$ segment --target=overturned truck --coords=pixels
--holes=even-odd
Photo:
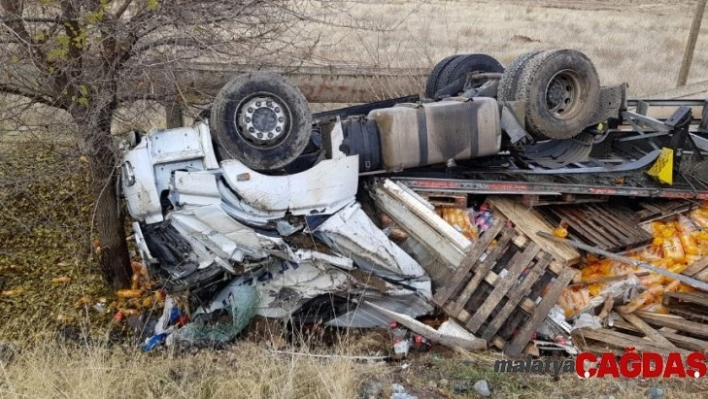
[[[551,195],[567,202],[585,196],[597,200],[612,195],[708,199],[708,166],[702,157],[708,149],[708,113],[704,101],[627,100],[626,85],[601,86],[594,65],[584,54],[573,50],[552,50],[526,53],[505,68],[490,56],[479,54],[451,56],[437,64],[429,77],[424,96],[411,96],[313,114],[301,93],[277,74],[251,73],[236,77],[223,87],[213,104],[192,127],[133,133],[122,149],[121,180],[142,260],[169,292],[189,291],[205,313],[226,307],[232,287],[248,285],[258,289],[260,315],[322,321],[333,326],[368,327],[386,325],[389,320],[380,309],[416,317],[430,312],[434,287],[426,270],[373,222],[366,190],[389,178],[409,193],[516,194],[536,199]]]

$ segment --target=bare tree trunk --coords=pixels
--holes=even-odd
[[[99,166],[94,168],[96,162],[92,162],[92,192],[96,202],[96,224],[101,244],[101,266],[103,274],[108,282],[116,287],[122,288],[130,286],[132,272],[130,264],[124,224],[125,220],[124,216],[119,210],[120,205],[116,188],[117,177],[115,172],[111,174],[105,172],[107,168]]]
[[[125,225],[125,218],[119,207],[120,203],[116,187],[118,177],[117,164],[117,158],[112,138],[110,134],[110,126],[113,109],[105,109],[99,111],[97,118],[91,118],[85,123],[80,125],[83,131],[84,143],[89,150],[89,157],[92,181],[91,188],[96,205],[95,210],[95,221],[101,245],[101,255],[100,260],[102,272],[108,283],[118,288],[129,287],[132,273],[126,240]]]

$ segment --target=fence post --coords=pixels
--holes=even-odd
[[[677,87],[686,85],[691,64],[697,40],[706,6],[707,0],[698,0],[697,3],[693,20],[691,26],[689,36],[687,43],[679,74],[678,76]]]

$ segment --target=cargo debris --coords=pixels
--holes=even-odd
[[[167,294],[164,310],[144,348],[173,343],[225,342],[234,339],[255,315],[297,323],[346,328],[386,327],[396,322],[396,354],[405,355],[412,346],[434,343],[471,350],[484,350],[488,343],[512,356],[545,352],[633,348],[652,350],[708,350],[708,330],[700,323],[708,318],[708,246],[708,206],[697,207],[693,200],[708,199],[708,175],[704,155],[706,112],[697,120],[691,107],[706,107],[704,102],[676,102],[668,120],[648,116],[648,105],[669,103],[626,100],[626,85],[600,86],[590,60],[574,50],[551,50],[521,55],[508,70],[486,55],[457,56],[472,70],[449,70],[443,61],[430,76],[426,102],[411,96],[312,115],[301,93],[276,74],[253,73],[237,77],[222,89],[208,115],[189,127],[132,134],[122,148],[121,185],[133,222],[133,237],[142,262],[134,264],[134,285],[119,294],[125,301],[145,301],[153,283]],[[415,319],[443,312],[447,320],[437,330]],[[626,196],[673,198],[668,201],[621,201]],[[404,328],[418,335],[411,345]]]

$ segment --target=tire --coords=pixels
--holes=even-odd
[[[438,81],[443,70],[446,66],[456,58],[461,57],[458,55],[453,55],[445,58],[436,64],[430,74],[428,78],[426,83],[425,96],[428,98],[433,98],[438,89]]]
[[[516,58],[505,70],[500,81],[497,94],[497,99],[501,101],[516,101],[517,86],[522,72],[528,60],[542,52],[540,51],[534,51],[532,52],[524,53]]]
[[[574,50],[552,50],[539,53],[529,58],[521,70],[515,90],[515,100],[526,101],[525,118],[527,131],[536,137],[542,139],[565,139],[574,137],[590,125],[599,105],[600,87],[598,74],[591,60],[582,53]]]
[[[440,62],[438,65],[442,64],[447,60],[448,62],[442,66],[436,75],[435,85],[430,85],[431,81],[429,78],[426,88],[426,97],[435,98],[436,93],[440,90],[461,77],[470,72],[500,73],[504,71],[503,67],[497,60],[490,56],[485,54],[471,54],[467,55],[461,55],[449,57]]]
[[[218,155],[222,159],[237,159],[254,170],[265,171],[280,169],[295,160],[303,151],[307,145],[311,134],[312,116],[306,99],[298,89],[287,82],[282,76],[272,73],[255,72],[237,76],[230,81],[219,91],[212,107],[210,118],[210,126]]]

